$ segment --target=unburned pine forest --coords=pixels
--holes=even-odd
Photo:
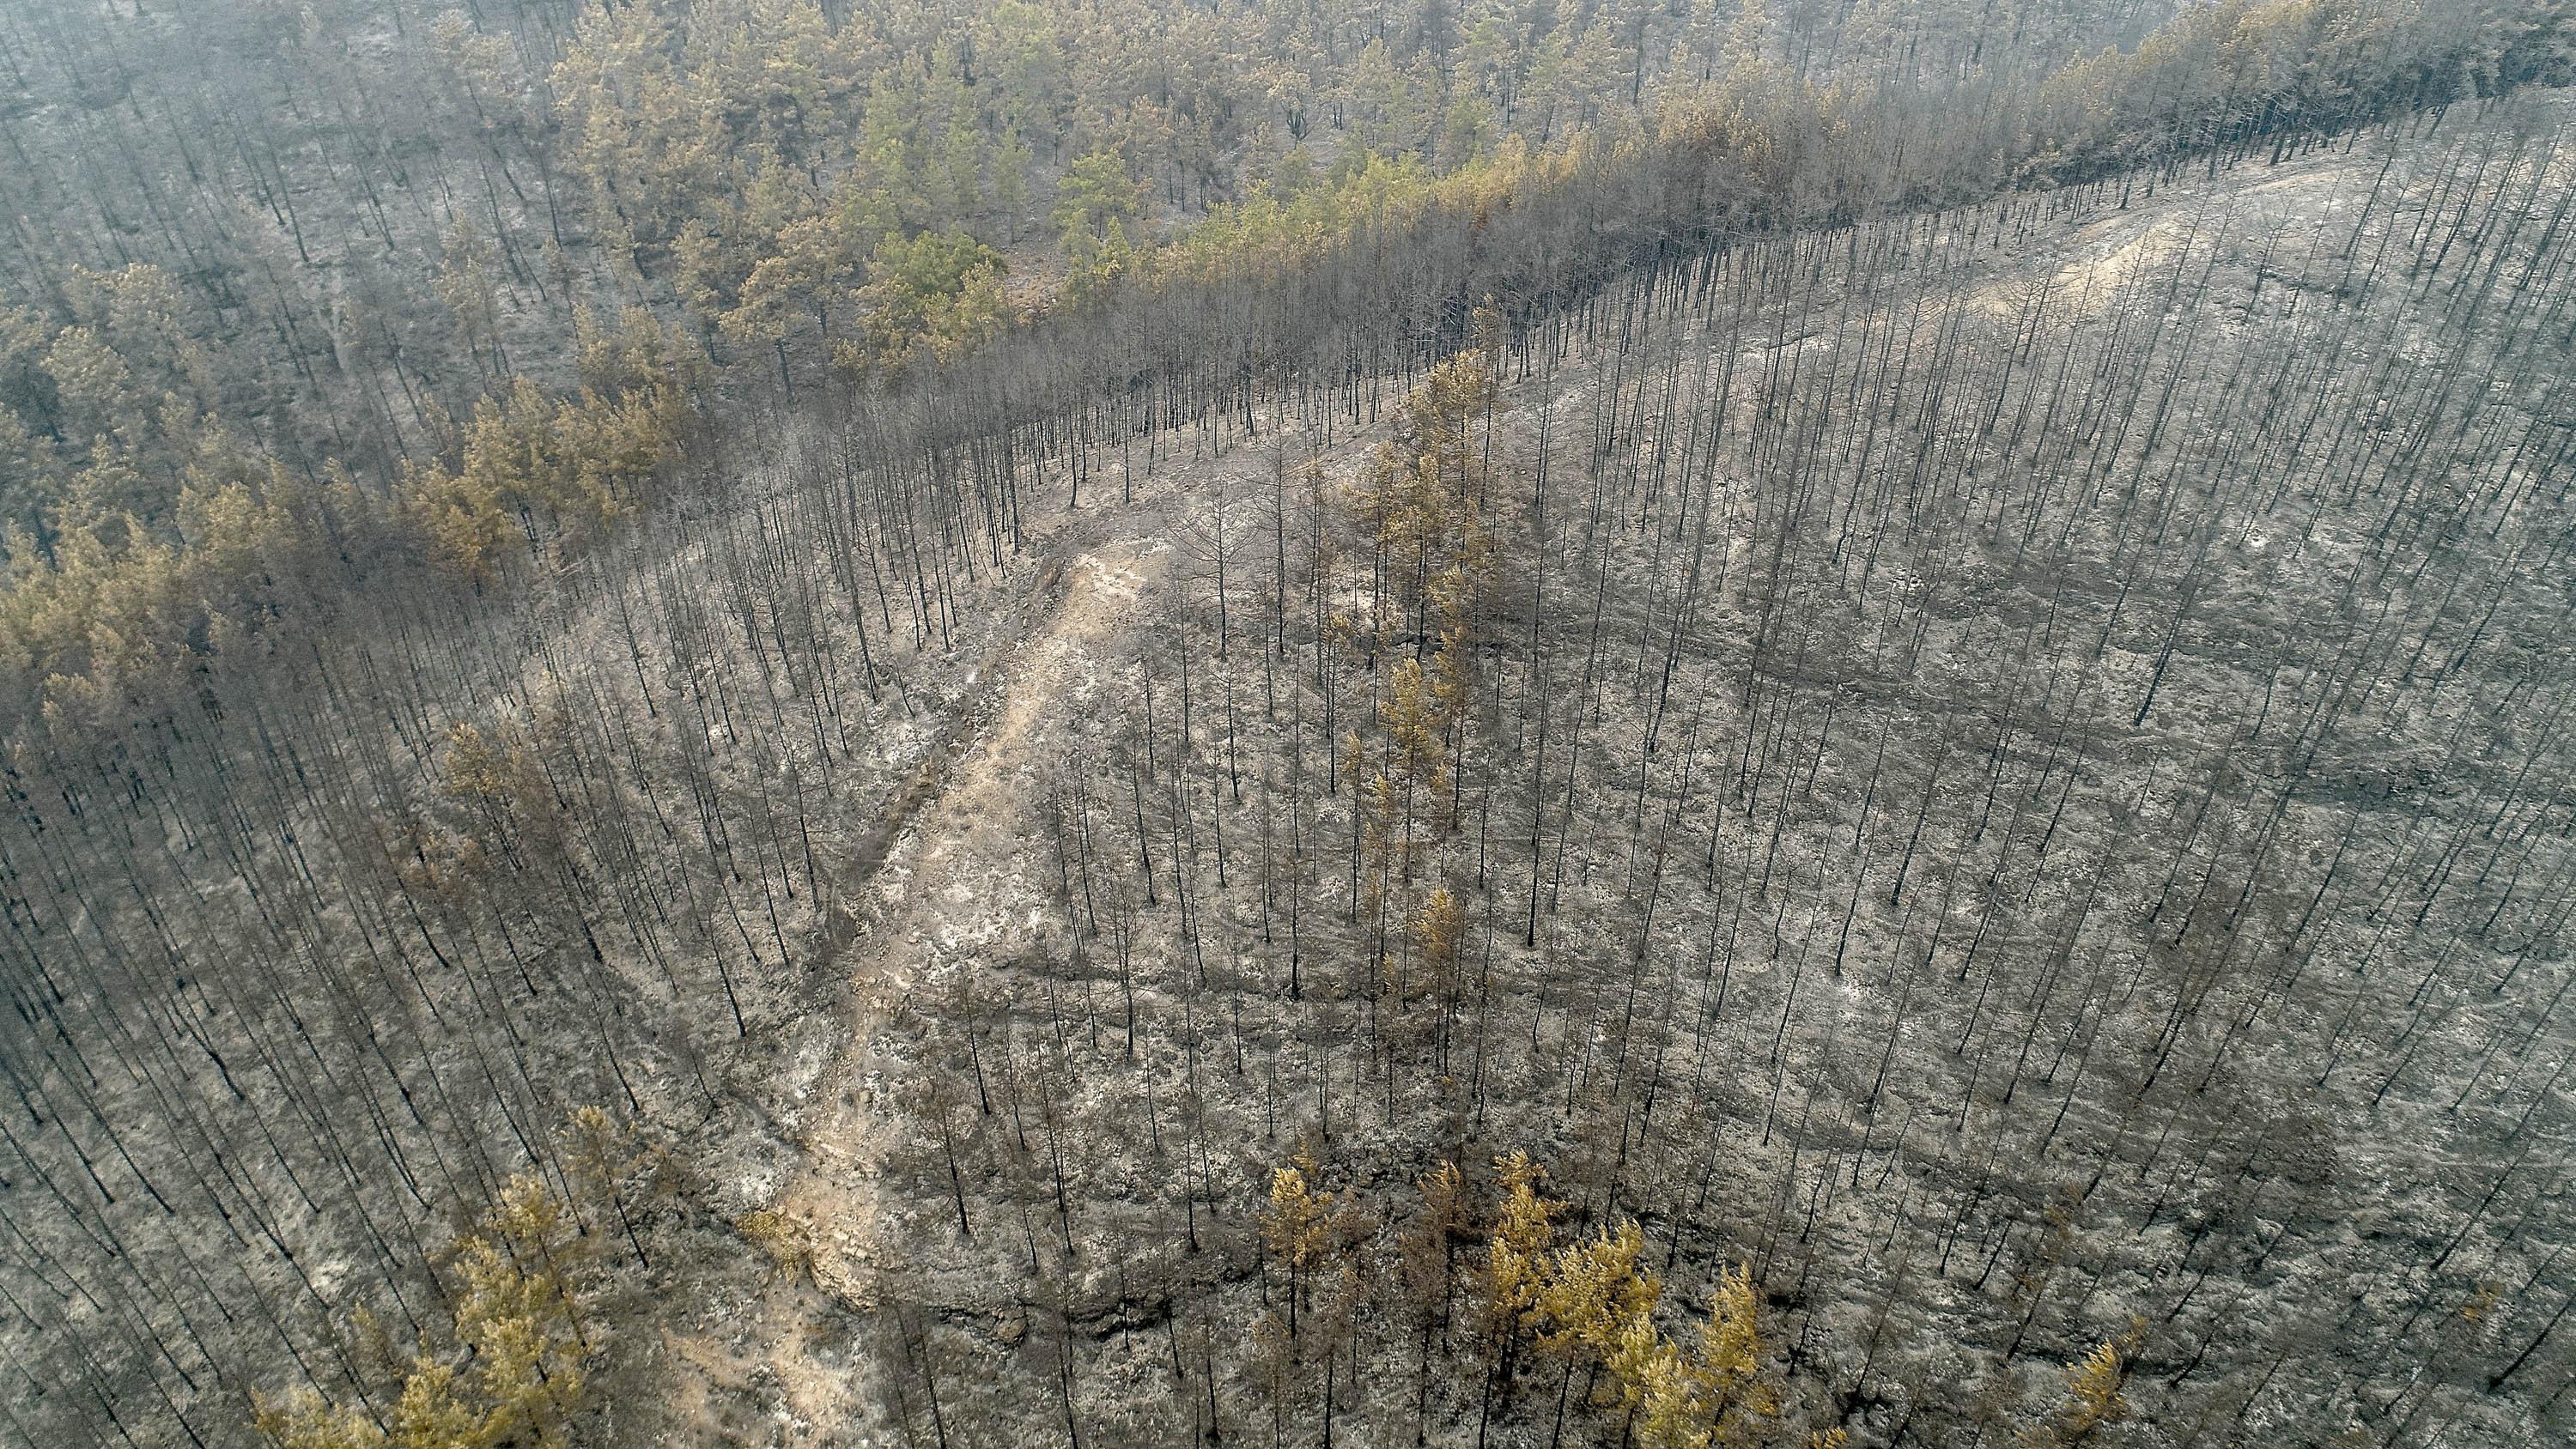
[[[26,0],[0,27],[0,1442],[44,1446],[1639,1446],[1644,1449],[2542,1445],[2576,1433],[2575,1009],[2576,13],[2564,0],[1212,0],[458,0]]]

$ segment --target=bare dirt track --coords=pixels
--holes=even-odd
[[[1162,522],[1190,482],[1237,461],[1167,469],[1145,482],[1145,498],[1088,505],[1001,573],[987,591],[994,642],[961,674],[962,692],[879,818],[853,823],[847,927],[830,958],[847,997],[824,1067],[804,1070],[778,1115],[797,1152],[760,1209],[760,1239],[779,1260],[741,1304],[695,1335],[666,1335],[669,1424],[727,1436],[748,1432],[739,1401],[775,1405],[768,1429],[786,1444],[872,1443],[868,1371],[850,1358],[850,1318],[877,1312],[889,1272],[900,1282],[909,1264],[888,1258],[881,1177],[890,1145],[909,1138],[921,1103],[898,1093],[899,1075],[881,1048],[919,1025],[912,1000],[930,984],[1025,952],[1053,892],[1045,801],[1050,777],[1133,683],[1116,673],[1138,632],[1152,626],[1175,547]]]
[[[856,1042],[815,1090],[826,1108],[800,1137],[811,1169],[784,1189],[776,1209],[808,1231],[815,1244],[815,1276],[860,1305],[873,1303],[876,1199],[873,1184],[903,1104],[886,1096],[886,1072],[867,1043],[898,1028],[907,999],[959,957],[994,963],[1024,948],[1050,901],[1038,874],[1048,863],[1041,810],[1047,772],[1080,740],[1079,715],[1100,709],[1116,642],[1142,623],[1168,542],[1140,538],[1123,544],[1068,545],[1069,560],[1045,564],[1024,605],[1032,616],[1026,632],[995,663],[971,718],[978,722],[904,824],[866,889],[865,922],[847,967],[860,1011]]]

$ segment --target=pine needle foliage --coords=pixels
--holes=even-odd
[[[588,1403],[588,1363],[601,1344],[595,1294],[606,1235],[584,1225],[584,1206],[625,1216],[622,1182],[651,1155],[635,1153],[630,1134],[597,1108],[577,1110],[563,1131],[571,1194],[535,1167],[514,1174],[450,1251],[450,1322],[442,1341],[421,1340],[394,1365],[394,1383],[379,1405],[328,1401],[310,1387],[277,1399],[254,1393],[253,1427],[277,1449],[489,1449],[566,1443],[569,1423]],[[375,1322],[362,1308],[351,1316],[359,1338],[374,1337]]]

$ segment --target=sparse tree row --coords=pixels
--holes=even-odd
[[[2562,1194],[2571,764],[2565,735],[2568,343],[2576,320],[2566,121],[2550,106],[2290,166],[2261,188],[2186,181],[2133,221],[2117,187],[1756,242],[1627,278],[1554,323],[1432,372],[1360,454],[1282,407],[1191,504],[1207,543],[1180,557],[1121,714],[1079,726],[1042,818],[1049,919],[1003,946],[934,951],[901,1030],[875,1038],[921,1076],[910,1212],[880,1289],[919,1304],[918,1328],[881,1354],[884,1411],[924,1443],[994,1425],[1064,1443],[1445,1436],[1444,1442],[1913,1443],[2539,1442],[2564,1432],[2576,1388]],[[1733,1294],[1758,1313],[1778,1414],[1727,1409],[1705,1350],[1660,1309]],[[1501,1271],[1520,1174],[1420,1175],[1519,1151],[1550,1166],[1546,1267]],[[1469,537],[1481,579],[1454,620],[1436,582]]]

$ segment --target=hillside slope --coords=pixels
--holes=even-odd
[[[1744,248],[1648,277],[1503,355],[1505,383],[1444,453],[1425,417],[1283,408],[1033,532],[1030,612],[937,788],[860,900],[855,1041],[790,1115],[805,1153],[771,1196],[797,1271],[871,1314],[848,1382],[814,1397],[805,1289],[702,1317],[739,1404],[726,1434],[812,1444],[921,1436],[1177,1443],[1270,1431],[1448,1442],[1616,1442],[1627,1419],[1609,1374],[1476,1329],[1490,1159],[1520,1149],[1548,1166],[1560,1242],[1635,1219],[1678,1337],[1724,1265],[1752,1267],[1787,1432],[1844,1428],[1863,1444],[2079,1433],[2062,1368],[2113,1345],[2131,1442],[2538,1442],[2565,1426],[2565,1199],[2545,1144],[2565,1128],[2569,756],[2562,724],[2568,292],[2566,103],[2552,99],[2402,137],[2163,185],[2120,184]],[[1292,1164],[1349,1202],[1311,1258],[1281,1240],[1273,1170]],[[1443,460],[1437,506],[1371,523],[1390,448]],[[1422,1174],[1443,1159],[1465,1167],[1472,1218],[1424,1250]]]
[[[1758,1312],[1764,1432],[1963,1445],[1998,1435],[2521,1444],[2565,1428],[2563,1201],[2570,789],[2564,709],[2571,300],[2564,98],[2403,121],[2326,147],[1793,235],[1723,238],[1524,327],[1472,318],[1491,350],[1437,378],[1320,369],[1216,407],[1122,401],[1116,425],[959,437],[922,468],[890,403],[748,429],[675,504],[520,592],[448,584],[353,601],[337,642],[249,634],[189,702],[9,775],[8,1424],[27,1442],[244,1442],[254,1392],[389,1408],[413,1337],[454,1361],[461,1244],[479,1239],[562,1299],[592,1391],[561,1412],[587,1442],[1168,1442],[1253,1435],[1618,1443],[1638,1372],[1520,1312],[1492,1313],[1498,1156],[1538,1162],[1554,1247],[1633,1220],[1662,1296],[1638,1321],[1675,1354],[1734,1264]],[[2129,1419],[2080,1429],[2063,1368],[2105,1344]],[[557,1124],[589,1103],[638,1129],[612,1152]],[[1421,1178],[1457,1163],[1458,1214],[1425,1216]],[[543,1197],[563,1221],[492,1214]]]

